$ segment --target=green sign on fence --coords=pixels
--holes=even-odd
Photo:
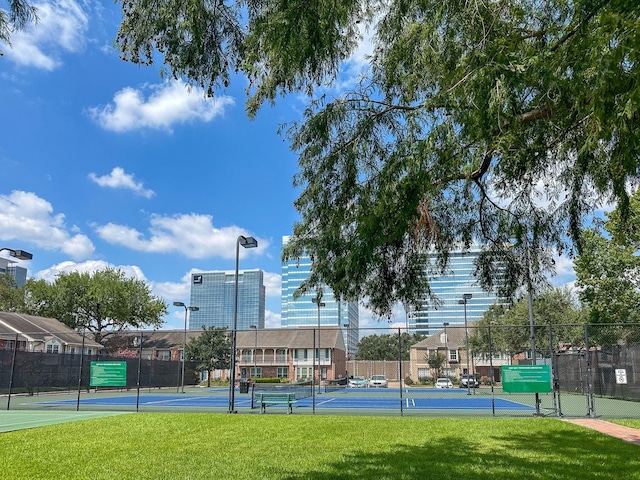
[[[122,361],[123,362],[92,361],[90,368],[90,386],[97,387],[126,386],[126,362]]]
[[[552,391],[551,382],[551,370],[549,365],[512,365],[508,366],[502,366],[502,383],[503,391],[509,393],[547,393]]]

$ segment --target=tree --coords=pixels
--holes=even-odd
[[[203,333],[199,336],[190,340],[186,346],[186,358],[197,362],[197,371],[208,371],[207,386],[211,387],[211,381],[212,371],[218,369],[226,369],[230,367],[231,340],[229,337],[229,333],[226,328],[207,327],[203,326]]]
[[[163,300],[151,294],[148,285],[142,281],[126,277],[122,270],[106,269],[90,273],[73,272],[60,274],[51,284],[43,280],[28,280],[24,288],[27,301],[25,309],[27,313],[55,318],[71,328],[78,329],[83,328],[92,333],[95,341],[99,342],[110,335],[123,330],[150,327],[160,327],[163,322],[162,318],[167,312],[167,306]]]
[[[444,355],[437,353],[433,353],[424,356],[429,366],[435,373],[434,378],[438,378],[442,376],[442,368],[446,361],[446,357]]]
[[[362,338],[358,344],[358,348],[356,356],[356,360],[383,360],[398,361],[398,335],[383,334],[381,335],[370,335]],[[417,334],[411,335],[405,332],[401,333],[401,342],[402,346],[401,355],[401,360],[409,360],[410,347],[424,338],[423,336]]]
[[[0,9],[0,41],[5,43],[11,46],[11,36],[15,31],[24,29],[26,25],[37,20],[37,13],[35,7],[25,0],[10,0],[9,3],[10,10],[8,12],[4,9]],[[0,57],[2,54],[2,50],[0,50]]]
[[[313,256],[312,276],[300,288],[308,290],[326,282],[340,298],[365,300],[374,313],[385,317],[398,302],[415,306],[429,289],[428,276],[445,270],[450,249],[476,241],[486,246],[477,268],[483,286],[509,296],[530,280],[530,271],[541,277],[550,268],[549,249],[580,251],[583,220],[605,199],[619,202],[622,222],[627,220],[629,201],[625,185],[638,174],[640,79],[640,36],[636,34],[640,4],[623,0],[565,0],[502,2],[376,0],[317,1],[187,2],[176,0],[122,0],[123,20],[116,40],[124,59],[150,65],[159,52],[171,74],[201,85],[210,94],[230,81],[236,71],[249,78],[247,112],[253,117],[262,103],[288,92],[314,93],[314,87],[334,81],[341,63],[356,49],[359,24],[372,28],[374,45],[369,67],[356,87],[336,98],[328,95],[314,98],[301,121],[284,129],[300,161],[294,184],[302,191],[295,205],[301,215],[283,255],[293,259],[305,252]],[[425,267],[425,252],[438,251],[438,261]]]
[[[524,297],[508,309],[501,305],[495,305],[491,307],[470,331],[469,340],[470,347],[474,354],[496,352],[502,352],[512,355],[531,350],[530,326],[528,302],[528,298]],[[534,329],[536,337],[535,343],[537,352],[547,356],[550,350],[549,343],[549,331],[547,326],[552,325],[552,331],[554,342],[553,347],[557,349],[558,343],[566,343],[576,346],[584,345],[584,313],[578,304],[574,295],[569,288],[558,288],[543,293],[534,297],[533,302]],[[488,331],[487,327],[491,327],[491,347],[489,346]]]
[[[640,258],[638,254],[640,243],[640,192],[636,192],[631,201],[630,212],[630,222],[621,225],[619,209],[614,210],[603,223],[602,231],[596,227],[589,228],[585,231],[582,251],[575,261],[576,285],[581,288],[580,295],[581,300],[590,307],[590,321],[594,323],[635,323],[640,321]]]
[[[12,312],[20,310],[24,302],[22,289],[19,289],[16,284],[15,280],[12,275],[8,273],[0,274],[0,311]]]

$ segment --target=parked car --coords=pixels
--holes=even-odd
[[[361,376],[354,376],[348,380],[348,386],[351,388],[366,388],[369,386],[369,382],[365,377]]]
[[[373,375],[370,380],[369,383],[369,387],[377,388],[375,387],[383,388],[387,388],[388,386],[388,382],[385,375]]]
[[[463,375],[460,377],[459,384],[459,388],[478,388],[479,384],[474,375]]]
[[[453,385],[450,379],[446,378],[439,378],[436,380],[435,387],[438,389],[453,388]]]

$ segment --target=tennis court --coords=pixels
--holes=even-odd
[[[338,410],[367,412],[396,411],[410,412],[414,411],[467,412],[490,412],[494,411],[525,412],[533,412],[535,407],[524,402],[485,395],[467,395],[467,391],[424,389],[415,389],[403,391],[401,397],[399,389],[342,389],[334,391],[313,394],[309,390],[299,397],[293,411],[304,413],[314,410]],[[172,410],[176,411],[203,410],[229,410],[228,388],[217,388],[203,390],[187,390],[184,394],[172,392],[144,393],[138,397],[135,393],[120,394],[113,392],[83,395],[79,403],[76,398],[63,399],[56,397],[44,399],[31,404],[35,408],[77,407],[81,410],[99,409],[104,410]],[[251,394],[241,394],[236,390],[234,397],[234,408],[241,413],[259,410],[258,405],[253,403]],[[274,405],[269,411],[278,411],[279,407]]]

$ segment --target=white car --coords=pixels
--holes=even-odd
[[[373,375],[370,380],[369,383],[369,387],[376,388],[387,388],[388,386],[388,382],[385,375]]]
[[[435,388],[440,389],[453,388],[453,385],[450,379],[446,378],[438,378],[435,384]]]

